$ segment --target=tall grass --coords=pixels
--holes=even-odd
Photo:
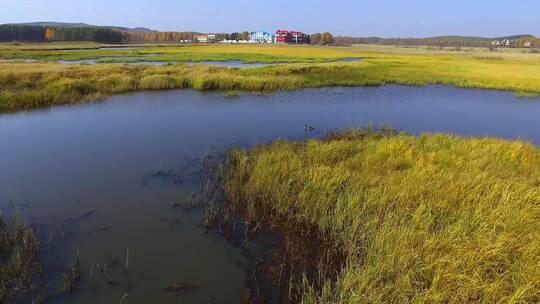
[[[230,203],[249,209],[265,208],[290,220],[316,226],[322,235],[346,253],[346,263],[335,283],[328,280],[321,290],[314,290],[307,282],[295,282],[303,287],[303,303],[540,303],[540,151],[528,143],[476,138],[468,139],[438,134],[415,137],[402,134],[384,135],[354,130],[325,140],[313,140],[306,142],[290,142],[278,141],[270,145],[256,147],[252,151],[236,150],[229,152],[224,171],[225,180],[222,186]]]
[[[220,46],[201,47],[159,48],[163,56],[181,57],[185,60],[213,60],[217,56],[224,60],[232,58],[244,61],[284,60],[288,62],[308,61],[312,63],[299,63],[245,70],[206,66],[176,65],[157,67],[108,64],[70,66],[50,63],[0,63],[0,112],[10,111],[100,99],[108,95],[134,91],[179,88],[191,88],[199,90],[242,91],[265,92],[329,86],[369,86],[389,84],[414,85],[448,85],[457,87],[501,90],[517,92],[522,96],[534,96],[540,94],[540,63],[534,55],[526,54],[518,59],[511,57],[500,60],[487,60],[470,56],[439,54],[417,54],[386,52],[356,52],[330,48],[240,46],[236,47]],[[316,63],[321,60],[336,60],[343,57],[364,57],[363,62],[341,63]],[[152,57],[147,60],[161,60]],[[90,51],[96,54],[100,51]]]

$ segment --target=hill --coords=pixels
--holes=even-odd
[[[5,25],[28,26],[54,27],[57,28],[100,28],[109,29],[127,32],[136,32],[145,33],[158,32],[148,28],[141,27],[131,28],[116,26],[102,26],[94,25],[83,23],[75,23],[53,22],[29,22],[31,23],[25,23],[7,24]]]

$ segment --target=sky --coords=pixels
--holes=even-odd
[[[459,35],[491,37],[518,34],[532,34],[540,37],[540,0],[355,0],[218,0],[19,0],[0,0],[0,23],[13,23],[42,21],[81,22],[98,25],[110,25],[132,27],[146,27],[163,31],[177,31],[222,32],[288,29],[300,30],[309,33],[329,31],[337,35],[395,37],[425,37],[443,35]]]

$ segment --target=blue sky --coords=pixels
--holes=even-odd
[[[452,34],[478,36],[494,36],[529,33],[540,36],[540,0],[338,0],[275,0],[269,1],[247,0],[50,0],[0,0],[0,23],[43,21],[83,22],[97,25],[142,26],[160,30],[181,31],[226,32],[249,30],[295,29],[310,32],[328,31],[341,35],[397,37],[421,37]]]

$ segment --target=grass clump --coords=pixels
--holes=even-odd
[[[332,280],[327,279],[317,288],[310,282],[292,282],[302,288],[302,303],[539,303],[540,297],[540,151],[529,143],[477,138],[466,139],[441,134],[414,136],[353,130],[345,133],[336,133],[323,140],[312,140],[305,142],[277,142],[250,150],[231,150],[223,170],[222,188],[230,205],[250,210],[265,209],[294,223],[302,223],[316,227],[322,239],[331,240],[333,247],[344,252],[346,260],[342,269],[336,269],[338,276]]]
[[[0,303],[21,303],[31,300],[38,293],[41,270],[41,266],[39,258],[39,243],[31,230],[25,226],[21,219],[17,218],[12,219],[4,217],[0,212]]]

